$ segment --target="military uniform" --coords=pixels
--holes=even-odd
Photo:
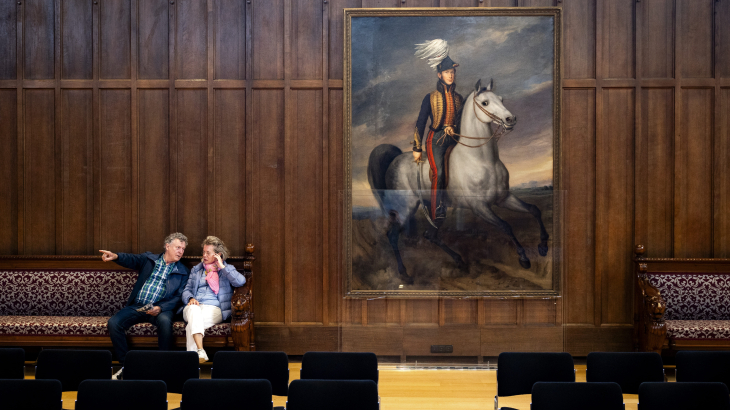
[[[431,215],[434,220],[444,218],[446,209],[443,200],[443,191],[446,187],[448,172],[445,156],[448,150],[455,145],[457,136],[450,136],[445,133],[445,128],[449,126],[458,134],[464,99],[461,95],[455,92],[455,83],[448,85],[439,80],[435,90],[424,97],[416,125],[413,144],[413,152],[426,152],[431,169],[430,176],[432,185],[430,198],[431,202]],[[447,57],[438,67],[438,72],[459,66]],[[428,133],[424,136],[427,122],[430,117],[431,125]]]

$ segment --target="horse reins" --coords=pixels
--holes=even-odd
[[[485,124],[489,123],[481,120],[477,115],[476,108],[477,108],[498,124],[497,130],[489,137],[471,137],[455,133],[450,136],[457,143],[469,148],[478,148],[485,145],[490,142],[493,138],[497,138],[497,140],[509,132],[506,128],[503,121],[500,118],[478,105],[476,101],[476,95],[472,98],[475,116],[479,121]],[[477,140],[486,140],[485,142],[476,146],[467,145],[453,137],[458,136],[462,138]]]

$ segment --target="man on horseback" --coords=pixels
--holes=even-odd
[[[422,153],[425,149],[430,166],[431,191],[430,200],[431,206],[430,213],[432,219],[438,223],[444,219],[446,214],[446,207],[444,203],[444,193],[448,179],[448,154],[456,143],[464,99],[461,95],[455,92],[456,63],[448,56],[448,43],[441,39],[436,39],[429,42],[417,45],[416,56],[428,60],[430,65],[437,71],[438,81],[435,90],[425,96],[422,102],[414,133],[413,154],[416,164],[422,161]],[[432,120],[428,134],[424,138],[424,133],[428,119]]]

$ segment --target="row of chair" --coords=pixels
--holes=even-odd
[[[191,379],[184,382],[180,409],[231,408],[244,408],[252,410],[272,410],[272,386],[268,380],[260,379],[246,380],[224,379]],[[168,408],[166,383],[157,380],[132,381],[128,380],[85,380],[79,384],[75,410],[97,409],[116,410],[164,410]],[[291,383],[286,408],[290,410],[333,410],[345,408],[356,410],[378,410],[377,384],[370,380],[296,380]],[[62,410],[62,391],[61,382],[57,380],[9,380],[0,380],[0,392],[5,408],[17,410]]]

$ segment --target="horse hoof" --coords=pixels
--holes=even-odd
[[[540,256],[546,256],[548,252],[548,247],[547,243],[541,243],[538,245],[538,249]]]
[[[520,265],[525,269],[530,269],[531,265],[530,260],[526,258],[523,260],[521,257],[519,260]]]

